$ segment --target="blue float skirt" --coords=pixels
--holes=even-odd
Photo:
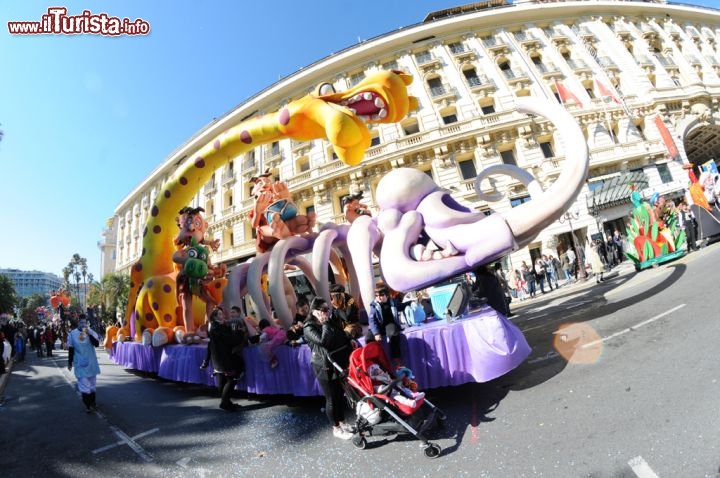
[[[287,221],[297,216],[297,206],[292,202],[283,199],[270,204],[267,208],[265,214],[268,225],[272,223],[272,217],[274,213],[278,213],[283,221]]]

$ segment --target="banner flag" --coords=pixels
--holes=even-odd
[[[556,89],[559,96],[564,106],[569,99],[573,100],[576,105],[582,108],[583,106],[579,99],[568,89],[559,81],[555,80]]]
[[[660,116],[656,115],[655,119],[655,123],[659,131],[668,151],[668,153],[671,159],[675,159],[679,156],[679,151],[673,139],[671,134]]]

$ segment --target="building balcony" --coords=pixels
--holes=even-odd
[[[222,213],[222,217],[226,217],[231,215],[235,213],[235,205],[232,205],[222,209],[221,215]]]
[[[474,61],[477,57],[476,53],[472,50],[468,49],[461,45],[462,46],[451,48],[451,53],[455,59],[455,60],[459,62]]]
[[[592,71],[591,67],[588,66],[584,61],[580,60],[567,60],[568,66],[576,73],[591,73]]]
[[[540,40],[532,35],[524,31],[520,31],[515,33],[515,38],[518,43],[523,47],[527,49],[531,49],[540,48],[541,44]]]
[[[438,69],[440,69],[442,65],[440,58],[436,57],[429,52],[425,52],[420,54],[415,55],[416,62],[419,68],[424,71],[428,71]]]
[[[221,183],[225,186],[229,186],[233,184],[236,180],[235,170],[230,169],[223,171]]]
[[[502,54],[511,52],[509,46],[504,42],[493,37],[489,37],[482,40],[483,44],[487,51],[496,56]]]
[[[214,179],[212,181],[207,184],[203,187],[203,193],[207,195],[211,195],[215,193],[217,189],[217,185]]]
[[[510,85],[514,85],[520,82],[525,81],[529,81],[529,77],[527,73],[520,69],[510,69],[506,70],[502,70],[504,76],[507,81]]]
[[[445,85],[439,85],[441,86],[430,87],[430,96],[434,102],[440,102],[444,100],[450,101],[454,100],[458,97],[457,90],[453,87]]]
[[[257,163],[254,154],[246,156],[242,163],[242,168],[243,174],[255,174],[257,171]]]
[[[619,68],[615,62],[611,58],[607,57],[599,57],[598,62],[602,68],[608,71],[612,71],[617,72],[619,71]]]
[[[291,140],[291,151],[297,156],[301,156],[305,154],[310,151],[311,147],[311,143],[306,141],[301,141]]]
[[[467,82],[469,87],[472,92],[477,94],[482,93],[489,94],[497,90],[497,87],[494,81],[482,75],[478,76],[467,78]]]
[[[561,73],[559,68],[551,62],[545,63],[539,63],[535,64],[536,69],[537,69],[543,78],[547,78],[552,77]]]

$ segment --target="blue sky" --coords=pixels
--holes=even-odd
[[[0,3],[0,123],[5,135],[0,145],[0,194],[6,226],[17,234],[0,246],[0,267],[45,271],[59,274],[75,252],[88,259],[89,270],[98,278],[101,256],[97,245],[106,222],[122,199],[187,138],[252,95],[298,69],[357,42],[421,21],[428,12],[467,3],[460,0],[269,1],[133,0],[102,2],[95,0],[52,2],[22,1]],[[22,20],[39,21],[50,6],[64,5],[72,16],[86,11],[148,21],[152,32],[147,36],[51,35],[17,36],[8,34],[6,22]],[[720,0],[706,0],[693,3],[719,7]]]

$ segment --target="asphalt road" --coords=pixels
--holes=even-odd
[[[637,273],[626,266],[598,286],[593,280],[560,289],[535,300],[512,304],[516,315],[513,319],[524,331],[534,351],[525,363],[512,372],[491,382],[428,391],[428,397],[448,414],[448,425],[432,437],[444,450],[438,459],[426,459],[413,437],[372,438],[365,451],[331,437],[320,398],[237,396],[244,409],[232,415],[217,408],[219,400],[211,389],[168,382],[128,371],[110,362],[100,349],[102,374],[98,381],[99,414],[85,414],[63,351],[54,358],[37,358],[30,352],[27,362],[15,364],[0,409],[0,475],[4,477],[216,476],[297,477],[337,476],[490,477],[720,477],[719,374],[714,352],[720,336],[720,315],[717,304],[720,246],[714,245],[669,264]]]

